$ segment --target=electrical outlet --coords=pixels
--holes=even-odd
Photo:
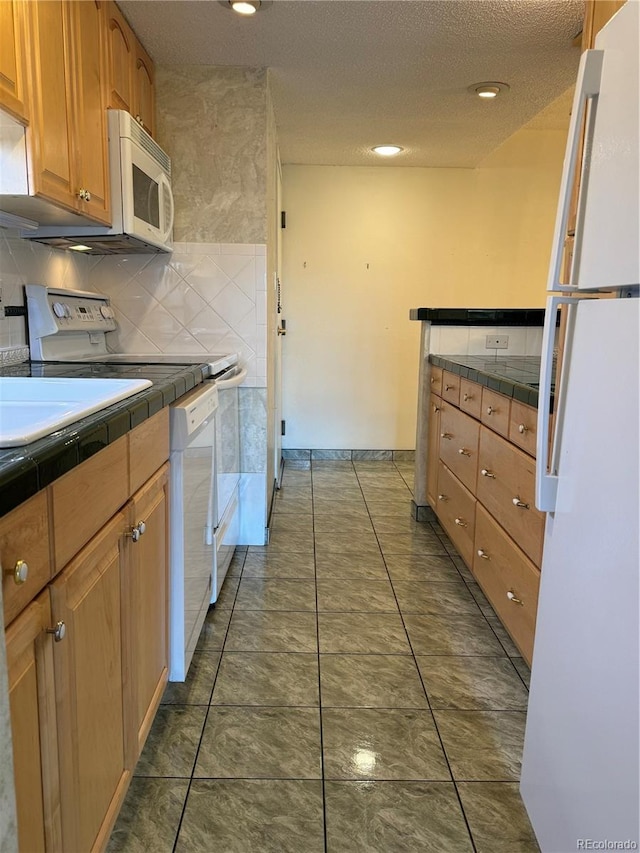
[[[491,349],[508,349],[509,336],[507,335],[486,335],[486,348]]]

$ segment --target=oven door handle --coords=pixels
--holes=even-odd
[[[247,368],[242,368],[234,375],[228,379],[215,380],[216,387],[220,390],[236,387],[243,382],[247,375]]]

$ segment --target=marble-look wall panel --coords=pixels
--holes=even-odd
[[[0,229],[0,283],[3,305],[22,305],[24,297],[23,285],[38,283],[60,288],[86,289],[89,272],[97,259],[70,252],[54,249],[36,242],[20,238],[16,229]],[[26,323],[23,317],[0,317],[0,349],[27,345]]]
[[[4,642],[0,642],[0,851],[8,853],[17,853],[18,849],[12,750],[8,690],[7,666]],[[0,585],[0,636],[3,632],[2,601],[2,590]]]
[[[157,139],[172,159],[172,183],[175,205],[174,239],[178,241],[230,243],[265,243],[267,236],[267,150],[266,143],[267,121],[267,70],[262,68],[195,66],[156,67]]]

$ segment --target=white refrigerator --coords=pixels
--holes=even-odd
[[[539,404],[536,505],[548,511],[520,792],[543,853],[570,853],[577,850],[640,849],[640,741],[639,460],[640,216],[639,54],[640,10],[638,0],[629,0],[598,35],[595,49],[582,55],[565,162],[550,272],[548,301],[543,346]],[[560,258],[583,113],[587,120],[574,258],[570,286],[559,285]],[[556,312],[562,302],[570,306],[561,387],[554,394],[556,429],[551,448],[548,441],[548,412]],[[615,298],[597,298],[599,290],[614,291]]]

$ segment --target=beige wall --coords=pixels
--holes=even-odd
[[[498,307],[542,307],[566,131],[520,131],[475,170],[369,167],[284,166],[284,206],[288,214],[284,239],[283,297],[288,331],[284,347],[284,416],[287,422],[286,448],[409,449],[415,445],[419,324],[408,321],[409,309],[417,306]]]
[[[267,238],[266,191],[267,173],[267,69],[196,66],[168,66],[158,68],[156,81],[158,141],[172,158],[172,185],[176,208],[173,240],[179,242],[244,243],[265,243]]]

